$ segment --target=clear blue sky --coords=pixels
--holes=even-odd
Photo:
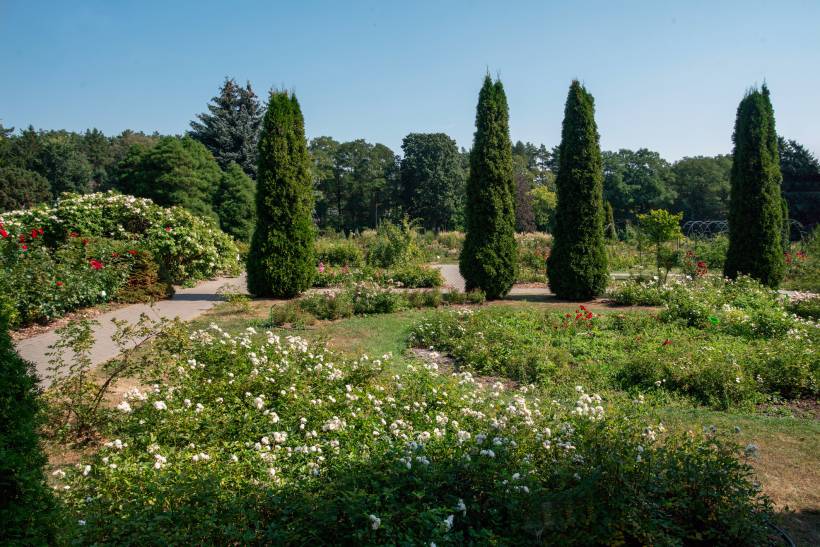
[[[748,87],[766,80],[772,92],[779,133],[820,151],[820,0],[659,1],[351,1],[226,2],[222,1],[70,1],[0,0],[0,121],[7,126],[81,130],[93,126],[113,135],[127,128],[180,134],[215,93],[226,75],[251,82],[262,96],[271,86],[295,89],[305,114],[308,137],[328,135],[340,140],[359,138],[386,144],[399,153],[402,136],[410,132],[444,131],[468,148],[472,139],[477,93],[486,70],[501,76],[509,99],[512,139],[557,145],[565,97],[571,78],[581,79],[595,98],[603,149],[649,147],[672,161],[683,156],[729,152],[736,105]]]

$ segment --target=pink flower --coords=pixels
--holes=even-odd
[[[324,263],[320,261],[318,268],[319,273],[324,273],[325,269]]]

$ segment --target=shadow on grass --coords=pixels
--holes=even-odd
[[[804,546],[820,545],[820,507],[815,510],[810,510],[794,511],[784,510],[777,513],[776,518],[777,525],[790,536],[791,539],[797,547]]]

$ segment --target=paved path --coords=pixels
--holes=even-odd
[[[444,286],[461,291],[465,291],[465,280],[460,274],[458,264],[434,264],[433,266],[437,268],[441,271],[444,282]],[[553,294],[545,287],[513,287],[508,294],[509,297],[538,296],[544,296]]]
[[[110,339],[116,330],[111,320],[116,319],[136,323],[142,313],[153,319],[162,318],[188,320],[195,318],[214,306],[222,299],[218,292],[223,286],[235,292],[245,292],[245,274],[236,278],[220,278],[202,282],[191,288],[178,288],[172,299],[158,301],[154,305],[136,304],[117,309],[94,318],[98,323],[94,328],[94,336],[95,342],[91,352],[92,365],[99,365],[119,355],[119,347]],[[23,358],[34,363],[42,385],[46,386],[50,384],[47,353],[50,346],[57,341],[58,337],[52,330],[27,339],[17,341],[16,346],[19,353]]]

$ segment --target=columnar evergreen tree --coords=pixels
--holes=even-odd
[[[730,174],[731,188],[729,212],[729,246],[723,272],[730,279],[742,274],[750,275],[769,287],[777,287],[785,274],[785,263],[782,246],[783,215],[780,191],[782,177],[779,162],[775,121],[768,88],[764,85],[761,90],[754,89],[748,92],[739,104],[733,137],[734,147],[732,170]]]
[[[226,78],[218,96],[214,97],[207,106],[209,112],[197,115],[199,121],[192,121],[189,135],[204,144],[213,155],[223,170],[233,161],[240,165],[249,176],[255,177],[257,168],[257,152],[259,132],[264,111],[249,82],[243,88],[232,79]]]
[[[466,236],[459,263],[460,271],[466,282],[466,289],[482,289],[490,300],[504,296],[510,289],[516,278],[515,208],[514,204],[515,186],[513,177],[512,148],[509,133],[508,107],[503,85],[499,80],[494,82],[487,74],[479,95],[473,147],[470,153],[470,171],[468,180],[465,215],[466,219]]]
[[[259,143],[259,157],[256,200],[257,220],[247,261],[247,281],[249,293],[257,296],[292,297],[310,287],[316,270],[312,216],[313,203],[312,184],[303,117],[296,96],[285,91],[271,91]]]
[[[231,162],[223,174],[219,190],[215,202],[215,208],[219,217],[222,230],[230,234],[239,241],[249,242],[255,223],[255,183],[242,169],[237,163]]]
[[[614,241],[618,239],[616,227],[613,208],[611,202],[607,201],[605,203],[606,216],[605,231],[607,239]]]
[[[14,351],[8,331],[10,307],[0,299],[0,524],[0,545],[46,545],[55,543],[55,531],[58,525],[54,501],[45,480],[43,470],[46,460],[38,439],[37,430],[40,425],[36,381],[31,365],[22,360]]]
[[[607,260],[604,239],[604,210],[602,196],[603,183],[602,160],[599,143],[599,136],[594,118],[594,99],[578,81],[572,81],[566,103],[559,154],[560,159],[556,181],[558,197],[553,246],[547,262],[547,271],[550,289],[560,297],[570,299],[588,299],[601,294],[606,287],[608,279]]]

